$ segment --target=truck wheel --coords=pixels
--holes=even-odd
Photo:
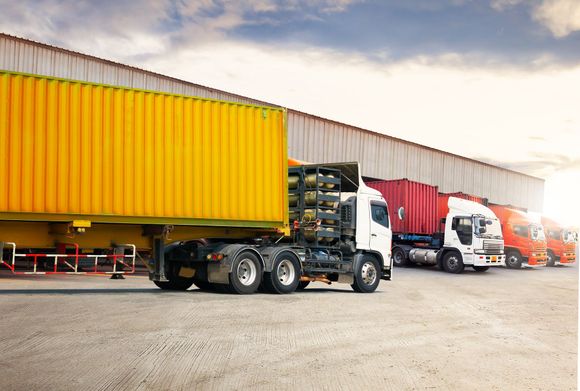
[[[166,268],[166,277],[168,281],[163,282],[161,281],[154,281],[154,284],[163,290],[169,290],[184,291],[191,287],[194,281],[194,278],[189,278],[179,277],[178,273],[181,265],[169,263],[168,268]]]
[[[379,284],[380,280],[380,269],[379,262],[373,256],[365,256],[358,264],[354,273],[354,282],[351,286],[354,291],[361,293],[371,293],[375,291]]]
[[[462,260],[461,255],[456,252],[452,251],[446,253],[443,258],[442,264],[445,271],[449,273],[457,274],[461,273],[464,269],[464,264]]]
[[[548,250],[547,255],[547,259],[546,266],[550,267],[555,266],[555,257],[554,253],[550,250]]]
[[[257,256],[253,253],[249,251],[244,251],[235,258],[232,264],[232,270],[229,275],[229,289],[232,293],[243,294],[250,294],[256,292],[262,280],[262,266]]]
[[[300,282],[300,265],[296,257],[288,253],[283,253],[274,260],[272,267],[272,272],[268,272],[264,273],[264,278],[263,285],[267,292],[280,294],[286,294],[294,292],[297,288]]]
[[[393,262],[394,266],[401,267],[405,266],[409,263],[408,262],[407,256],[404,250],[398,247],[396,247],[393,251],[392,255],[393,259]]]
[[[490,267],[488,266],[473,266],[473,269],[477,272],[485,272],[485,271],[489,270]]]
[[[517,269],[521,268],[522,264],[522,258],[519,252],[513,251],[507,253],[506,258],[506,267],[509,268],[513,268]]]

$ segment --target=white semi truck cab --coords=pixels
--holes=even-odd
[[[360,176],[359,164],[355,163],[313,164],[291,167],[288,171],[288,183],[289,233],[239,239],[215,238],[208,240],[195,239],[174,243],[168,246],[163,253],[165,281],[154,281],[162,289],[186,289],[193,284],[203,289],[222,289],[237,293],[254,293],[260,286],[266,291],[277,293],[288,293],[304,288],[311,282],[317,281],[330,284],[334,282],[350,284],[356,292],[370,293],[376,290],[381,279],[390,281],[392,274],[391,243],[392,234],[386,202],[379,192],[366,186]]]
[[[505,265],[504,243],[500,223],[494,213],[487,207],[478,203],[454,197],[449,197],[448,205],[449,211],[443,222],[445,227],[443,231],[424,236],[411,235],[407,236],[401,235],[393,240],[393,257],[396,265],[401,266],[408,262],[419,264],[436,265],[450,273],[461,273],[466,265],[471,266],[477,271],[482,272],[488,270],[490,266],[500,266]],[[404,217],[404,212],[398,214]]]

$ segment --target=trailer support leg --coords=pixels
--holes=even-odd
[[[150,273],[150,279],[154,281],[159,281],[164,282],[168,281],[165,275],[165,242],[163,237],[153,237],[153,252],[154,266],[152,276]]]

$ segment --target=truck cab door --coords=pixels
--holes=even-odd
[[[381,200],[374,200],[370,199],[370,215],[369,246],[371,250],[379,252],[383,257],[385,266],[390,265],[391,257],[391,250],[392,232],[390,228],[390,222],[386,203]]]
[[[473,222],[471,216],[453,216],[449,213],[447,220],[451,220],[451,224],[446,224],[445,239],[445,246],[455,248],[461,253],[465,265],[473,264],[473,241],[474,233]]]

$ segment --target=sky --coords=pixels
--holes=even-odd
[[[365,0],[196,0],[114,0],[89,1],[57,0],[0,0],[0,31],[139,67],[185,80],[289,107],[515,170],[546,179],[544,212],[564,223],[580,226],[580,26],[580,1],[574,0]]]

